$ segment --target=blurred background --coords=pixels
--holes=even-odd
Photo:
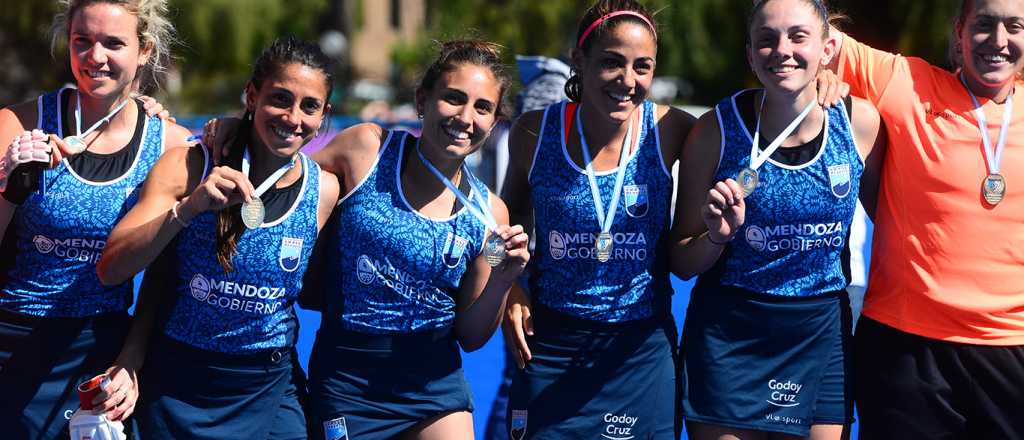
[[[516,54],[564,57],[575,33],[577,22],[590,0],[170,0],[171,14],[182,43],[173,49],[176,59],[168,79],[156,90],[148,90],[177,115],[217,114],[238,109],[240,93],[250,73],[250,64],[275,37],[285,34],[320,41],[326,52],[340,59],[334,110],[339,115],[392,120],[415,117],[408,105],[420,70],[435,54],[433,41],[474,35],[505,45],[509,65]],[[657,81],[652,89],[653,99],[665,103],[709,105],[742,86],[754,84],[744,56],[746,14],[752,3],[748,0],[648,0],[643,3],[656,13],[660,34]],[[50,48],[49,28],[57,6],[51,0],[4,0],[0,15],[0,102],[3,106],[22,101],[71,81],[65,47]],[[842,26],[860,39],[881,48],[922,57],[944,66],[952,19],[960,2],[955,0],[831,0],[831,6],[852,18]]]
[[[436,40],[471,37],[488,39],[504,46],[507,64],[514,65],[515,55],[539,55],[565,59],[574,39],[578,20],[590,0],[170,0],[171,16],[181,41],[173,50],[175,58],[166,81],[147,93],[159,99],[183,125],[197,131],[209,117],[239,112],[242,92],[256,57],[276,37],[287,34],[319,42],[325,52],[339,60],[330,131],[309,145],[317,149],[339,129],[363,120],[416,129],[418,123],[411,101],[422,68],[436,56]],[[652,100],[682,107],[696,115],[739,88],[757,86],[744,56],[746,16],[751,0],[648,0],[643,3],[656,13],[660,38],[656,80],[651,89]],[[53,0],[2,0],[0,20],[0,107],[15,104],[74,81],[69,70],[66,47],[51,48],[49,30],[57,5]],[[840,22],[841,28],[877,48],[921,57],[943,67],[959,0],[830,0],[831,8],[850,17]],[[482,349],[464,356],[464,366],[475,397],[474,419],[477,438],[485,438],[484,427],[497,389],[504,360],[503,343],[499,333]],[[304,366],[320,319],[317,313],[300,310],[301,331],[298,349]],[[500,152],[484,149],[484,158],[473,157],[478,175],[493,185],[495,175],[501,175]],[[673,313],[681,329],[692,283],[674,279]],[[867,223],[867,237],[851,244],[862,247],[865,264],[869,258],[871,224]],[[853,274],[855,289],[862,293],[865,273]]]

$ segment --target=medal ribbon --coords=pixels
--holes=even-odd
[[[609,210],[605,213],[601,197],[600,190],[597,183],[588,146],[584,134],[582,120],[580,116],[581,108],[576,111],[576,123],[581,144],[583,159],[586,164],[585,169],[589,182],[599,225],[602,233],[609,233],[613,223],[624,181],[628,152],[632,144],[633,124],[631,119],[627,122],[628,126],[621,150],[615,184],[610,202]],[[642,106],[639,110],[642,119]]]
[[[963,77],[963,73],[961,73],[960,78],[973,102],[975,108],[974,112],[977,120],[983,143],[987,168],[990,174],[1000,174],[1001,162],[1007,135],[1013,111],[1013,98],[1012,93],[1007,97],[1002,118],[1002,123],[998,140],[994,152],[988,130],[987,118],[984,113],[982,106],[975,94],[971,91]]]
[[[292,157],[292,159],[265,179],[255,190],[253,197],[258,198],[280,180],[295,164],[297,155]],[[246,176],[247,178],[250,177],[250,156],[248,146],[244,152],[242,164],[242,171]]]
[[[81,129],[82,112],[80,102],[80,93],[76,88],[76,108],[75,112],[76,132],[76,136],[83,139],[103,124],[107,122],[126,106],[130,99],[126,98],[109,113],[94,124],[87,130],[83,133]]]
[[[761,109],[759,109],[755,131],[751,148],[750,164],[750,168],[755,171],[766,162],[769,157],[780,147],[783,142],[800,124],[809,114],[813,107],[817,104],[816,100],[812,100],[796,118],[770,143],[763,153],[759,153],[761,114],[763,110],[766,96],[762,93]]]
[[[428,160],[423,155],[420,149],[420,139],[417,139],[416,147],[416,151],[421,161],[430,172],[453,193],[456,197],[470,212],[475,217],[483,223],[486,227],[492,231],[496,230],[497,226],[496,220],[494,216],[482,194],[474,188],[471,192],[473,199],[472,201],[466,196]],[[462,169],[464,175],[468,175],[469,172],[464,163]]]

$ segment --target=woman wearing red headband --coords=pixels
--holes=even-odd
[[[579,27],[572,59],[575,74],[565,87],[570,100],[521,116],[510,137],[511,160],[503,191],[514,222],[534,226],[537,239],[528,295],[515,288],[510,296],[504,331],[517,343],[514,351],[521,369],[513,379],[509,407],[510,435],[512,439],[535,438],[676,438],[674,409],[675,387],[673,355],[675,334],[670,305],[671,290],[666,249],[673,180],[669,170],[676,161],[694,119],[687,113],[647,101],[656,65],[657,33],[649,13],[635,0],[601,0],[586,12]]]

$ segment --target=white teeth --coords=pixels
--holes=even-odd
[[[448,135],[454,139],[459,140],[469,139],[469,133],[462,131],[457,131],[451,128],[445,127],[444,130]]]
[[[778,67],[773,67],[769,68],[770,71],[774,73],[788,73],[793,71],[796,70],[796,66],[776,66]]]
[[[103,78],[108,77],[110,76],[110,72],[105,72],[88,70],[86,73],[90,78]]]
[[[982,58],[984,61],[992,63],[1000,63],[1009,61],[1007,56],[1001,55],[983,55]]]
[[[286,131],[277,127],[272,127],[272,129],[276,135],[282,138],[283,139],[289,139],[293,136],[295,136],[295,134],[291,132]]]
[[[622,102],[628,101],[630,99],[630,95],[628,94],[619,94],[608,92],[608,96],[615,100]]]

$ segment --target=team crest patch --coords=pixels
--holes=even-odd
[[[287,272],[293,272],[298,268],[303,244],[303,239],[299,238],[283,237],[280,249],[279,258],[279,264],[282,269]]]
[[[446,266],[450,268],[454,268],[458,266],[464,255],[469,240],[449,232],[444,245],[443,261]]]
[[[552,258],[556,260],[560,260],[565,257],[566,249],[565,242],[562,235],[557,231],[552,230],[549,234],[549,251]]]
[[[528,410],[512,410],[511,413],[512,418],[511,421],[510,438],[514,440],[521,440],[525,437],[527,422]]]
[[[828,171],[831,190],[834,195],[839,198],[843,198],[850,194],[852,185],[850,173],[850,164],[842,164],[840,165],[833,165],[828,167]]]
[[[339,417],[335,419],[326,421],[323,422],[324,436],[324,440],[349,440],[346,422],[344,417]]]
[[[623,191],[625,198],[626,213],[630,216],[636,218],[645,216],[647,214],[649,205],[648,199],[647,186],[645,183],[640,185],[628,185],[623,187]]]
[[[373,263],[368,256],[364,254],[359,257],[357,261],[357,278],[361,283],[369,285],[377,278],[377,273]]]
[[[199,301],[205,301],[209,295],[211,286],[208,280],[202,274],[195,274],[189,285],[192,296]]]

